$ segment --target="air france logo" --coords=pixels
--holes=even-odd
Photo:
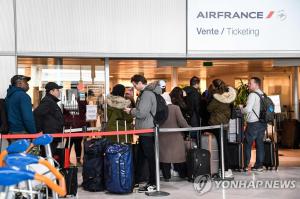
[[[285,11],[284,10],[274,11],[272,10],[268,12],[258,11],[242,12],[244,11],[239,12],[223,11],[209,11],[201,12],[203,11],[198,12],[197,19],[269,19],[274,18],[275,15],[279,20],[284,21],[287,17],[287,15]]]

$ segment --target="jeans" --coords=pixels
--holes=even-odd
[[[139,139],[139,143],[141,151],[141,153],[146,160],[148,161],[149,171],[149,180],[148,184],[155,185],[156,185],[156,174],[155,157],[155,153],[154,144],[155,144],[153,136],[140,136]],[[143,168],[138,168],[141,169]]]
[[[251,157],[251,152],[253,141],[257,142],[256,143],[256,161],[254,167],[262,167],[263,165],[264,160],[265,156],[264,145],[264,139],[265,133],[267,126],[267,124],[259,122],[255,122],[251,123],[247,123],[247,127],[245,135],[245,167],[247,167],[249,165]]]

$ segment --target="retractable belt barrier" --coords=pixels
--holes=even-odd
[[[221,124],[222,125],[207,126],[201,127],[179,128],[161,128],[157,125],[152,129],[131,130],[123,131],[98,132],[82,132],[82,128],[72,129],[69,131],[67,131],[71,133],[62,133],[50,134],[55,138],[83,137],[104,136],[124,135],[129,134],[134,135],[154,133],[155,141],[155,155],[156,173],[156,177],[157,191],[153,192],[146,192],[146,195],[151,196],[166,196],[170,194],[160,190],[159,159],[159,132],[173,132],[194,131],[198,131],[214,129],[220,129],[221,159],[221,180],[226,180],[224,173],[224,149],[223,142],[224,138],[223,136],[224,132],[224,128],[229,126]],[[39,133],[35,134],[17,134],[1,135],[1,138],[8,139],[32,139],[40,136],[43,133]],[[98,128],[87,128],[88,131],[94,130],[98,130]]]
[[[79,137],[83,137],[102,136],[107,136],[133,134],[145,134],[152,133],[155,131],[152,129],[145,129],[141,130],[135,130],[119,131],[101,132],[90,132],[72,133],[61,133],[49,134],[55,138],[60,138]],[[5,139],[31,139],[39,137],[43,133],[38,133],[34,134],[14,134],[2,135],[1,137]]]

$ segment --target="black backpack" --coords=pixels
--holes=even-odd
[[[273,102],[265,93],[263,94],[262,95],[256,92],[253,93],[257,94],[260,98],[260,113],[259,118],[258,116],[255,112],[253,109],[253,111],[257,117],[258,117],[259,121],[263,123],[272,123],[274,122],[275,114],[275,107]]]
[[[151,114],[154,119],[154,123],[160,125],[161,125],[167,120],[169,112],[168,109],[168,107],[164,98],[160,95],[154,92],[153,92],[156,98],[157,106],[156,110],[156,114],[154,116],[151,112]]]

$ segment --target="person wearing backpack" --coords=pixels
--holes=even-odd
[[[246,107],[240,106],[242,113],[246,114],[247,128],[245,134],[245,166],[244,170],[246,171],[248,170],[248,166],[250,162],[251,156],[251,152],[253,141],[257,142],[256,143],[256,160],[255,165],[250,169],[253,171],[263,172],[263,165],[265,153],[264,148],[264,137],[267,126],[267,122],[261,121],[259,116],[262,114],[264,107],[260,96],[264,96],[264,94],[260,87],[261,87],[261,80],[256,77],[252,77],[249,82],[249,89],[251,92],[248,97]]]
[[[162,91],[160,86],[158,82],[150,83],[152,84],[147,85],[147,81],[144,76],[140,75],[135,75],[131,78],[131,82],[136,90],[140,92],[139,96],[136,103],[136,108],[125,108],[124,111],[136,118],[135,123],[137,129],[147,129],[154,128],[155,124],[155,120],[157,120],[157,116],[161,116],[161,114],[157,115],[157,108],[161,108],[157,104],[157,99],[162,99],[166,106],[165,100],[161,96]],[[147,184],[143,187],[139,187],[139,192],[156,191],[156,171],[155,162],[154,137],[152,132],[148,134],[141,134],[139,137],[139,147],[141,150],[144,157],[148,162],[149,168],[149,180]],[[162,118],[158,121],[160,121],[167,118]],[[141,164],[139,167],[142,168]]]

